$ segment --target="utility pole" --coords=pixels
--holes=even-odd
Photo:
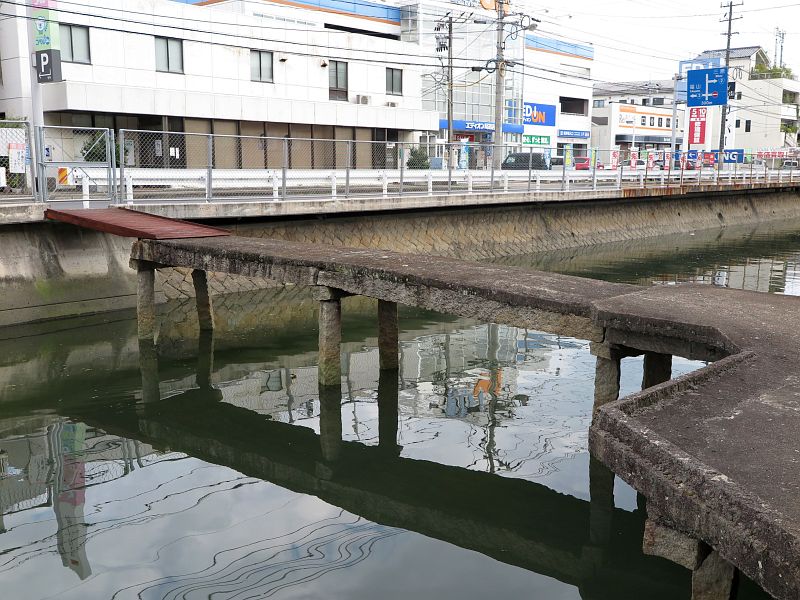
[[[731,40],[733,34],[732,29],[732,23],[734,19],[733,14],[733,8],[736,6],[741,6],[744,2],[739,2],[736,4],[731,0],[729,2],[721,4],[721,8],[727,8],[727,36],[725,60],[725,64],[726,72],[728,72],[730,64]],[[726,127],[728,110],[727,97],[726,102],[723,106],[722,104],[720,128],[718,164],[719,169],[724,162],[723,153],[725,146]],[[736,18],[741,19],[741,16]]]
[[[504,85],[505,73],[504,50],[504,0],[495,0],[497,15],[497,27],[495,72],[496,76],[495,85],[495,110],[494,121],[495,129],[494,134],[493,165],[497,170],[501,167],[502,158],[498,146],[498,140],[502,145],[503,133]]]
[[[781,30],[780,33],[780,59],[779,64],[780,68],[784,68],[783,55],[784,44],[785,38],[785,34],[786,34],[785,30]]]
[[[674,89],[672,111],[672,120],[670,148],[671,152],[670,161],[673,160],[676,149],[677,127],[677,116],[678,94],[678,82],[683,80],[685,78],[677,72],[673,77]]]
[[[448,84],[447,112],[448,126],[448,161],[451,161],[452,144],[454,143],[453,124],[453,92],[454,80],[453,57],[453,18],[451,14],[448,18],[448,76],[447,74]]]

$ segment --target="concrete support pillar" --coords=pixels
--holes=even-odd
[[[319,386],[320,408],[320,443],[323,460],[327,463],[336,462],[340,456],[342,442],[341,391],[341,383],[336,386]]]
[[[341,300],[337,297],[320,301],[319,318],[319,353],[318,378],[320,386],[341,386],[341,357],[340,353],[341,337]]]
[[[205,330],[201,328],[198,347],[198,357],[196,379],[197,386],[201,389],[208,389],[212,387],[211,376],[213,369],[214,337],[213,330]]]
[[[397,370],[399,367],[399,339],[398,308],[395,302],[380,300],[378,302],[378,322],[379,330],[378,335],[379,357],[380,370]]]
[[[155,270],[154,266],[148,263],[138,262],[136,266],[137,270],[137,305],[138,335],[139,339],[145,339],[154,340],[156,332],[156,313],[155,290]]]
[[[398,456],[401,448],[397,443],[399,411],[399,370],[382,369],[379,374],[378,391],[379,431],[379,448],[386,454],[392,456]]]
[[[208,285],[207,272],[200,270],[193,270],[191,273],[194,287],[199,326],[201,331],[209,331],[214,329],[214,322],[212,302],[209,292]]]
[[[671,527],[662,521],[652,518],[648,518],[645,523],[643,537],[642,550],[645,555],[656,556],[666,559],[693,571],[699,568],[708,554],[708,547],[698,540]]]
[[[668,354],[664,354],[652,352],[646,352],[644,355],[644,372],[643,376],[642,389],[648,388],[670,380],[672,368],[672,356]]]
[[[160,401],[160,395],[157,348],[152,339],[139,338],[139,353],[140,369],[142,381],[142,403],[147,404]]]
[[[728,562],[715,551],[711,551],[699,567],[692,573],[692,600],[730,600],[732,595],[735,572],[735,567]]]
[[[612,352],[612,356],[602,356],[598,355],[596,359],[596,368],[594,392],[594,408],[595,410],[603,405],[618,399],[620,387],[620,378],[621,356],[614,356]]]

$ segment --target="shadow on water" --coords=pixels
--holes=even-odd
[[[135,321],[58,323],[57,330],[0,341],[0,574],[5,592],[14,598],[71,598],[342,597],[545,598],[552,599],[691,598],[691,572],[675,563],[642,553],[645,504],[586,451],[586,430],[591,419],[594,360],[585,341],[408,309],[401,311],[400,369],[378,370],[375,303],[358,297],[345,300],[342,387],[320,392],[316,378],[317,344],[316,306],[307,290],[286,288],[217,298],[217,332],[198,335],[192,301],[163,306],[158,345],[137,342]],[[787,292],[800,239],[793,231],[770,227],[759,231],[696,236],[513,259],[518,264],[635,283],[726,274],[762,261],[785,264],[770,269],[769,290]],[[641,359],[624,360],[621,393],[635,392],[642,379]],[[743,577],[735,594],[740,600],[766,597]],[[675,358],[672,376],[698,368],[699,364]],[[742,287],[763,285],[763,277],[741,276]]]

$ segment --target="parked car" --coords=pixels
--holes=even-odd
[[[591,161],[589,157],[574,157],[575,170],[591,170]]]
[[[551,168],[557,167],[561,167],[564,165],[564,161],[563,156],[552,156],[551,158],[550,165],[551,163]]]
[[[518,153],[511,153],[507,155],[501,164],[501,169],[506,170],[545,170],[549,168],[543,154],[537,153],[520,152]]]
[[[789,160],[784,160],[782,167],[782,169],[787,170],[793,170],[798,169],[798,161],[793,159],[787,159]]]

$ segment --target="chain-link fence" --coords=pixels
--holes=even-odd
[[[112,130],[100,128],[81,128],[47,126],[38,128],[38,172],[41,198],[45,201],[70,201],[113,200],[116,192],[116,162],[118,151]]]
[[[35,180],[32,159],[32,128],[28,122],[0,120],[0,202],[9,202],[32,201],[34,197],[34,184]]]
[[[800,177],[799,156],[790,150],[746,152],[734,150],[723,153],[722,163],[716,152],[671,152],[667,149],[610,150],[514,145],[497,146],[466,142],[452,144],[257,137],[174,132],[121,130],[117,136],[110,129],[57,127],[36,128],[36,136],[27,122],[0,122],[0,200],[39,199],[46,201],[183,202],[296,200],[314,198],[330,200],[359,197],[381,198],[451,194],[548,193],[645,188],[751,186],[795,183]]]

